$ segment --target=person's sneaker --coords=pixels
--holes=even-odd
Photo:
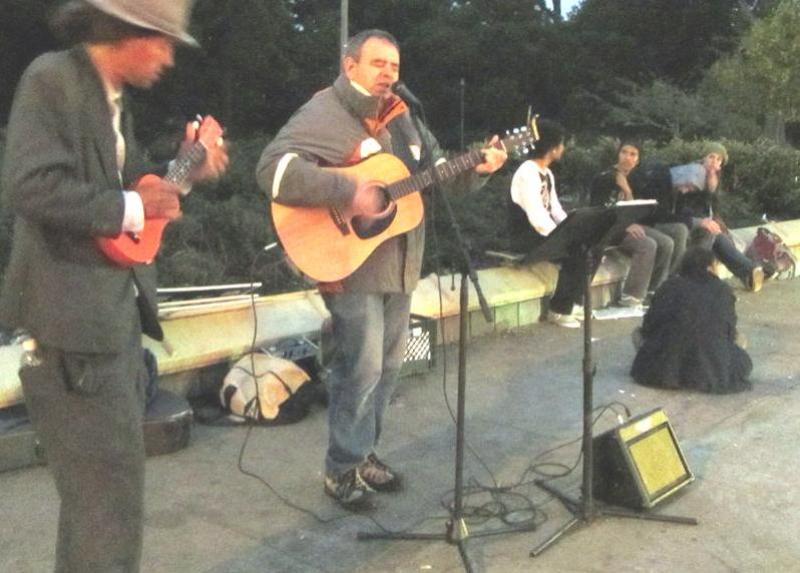
[[[363,463],[359,466],[358,471],[364,482],[372,489],[379,492],[392,492],[400,490],[402,486],[402,477],[379,459],[374,453],[371,453]]]
[[[579,321],[585,321],[585,310],[583,305],[575,304],[573,306],[571,316]]]
[[[580,328],[581,324],[572,314],[563,314],[552,311],[548,311],[547,316],[547,321],[558,326],[569,328]]]
[[[760,291],[763,285],[764,279],[764,272],[762,267],[759,266],[752,269],[745,282],[745,285],[748,290],[755,293]]]
[[[371,505],[373,490],[364,480],[360,474],[358,468],[353,468],[338,476],[327,474],[324,483],[324,487],[325,493],[337,501],[339,505],[348,510],[355,511],[369,509]]]

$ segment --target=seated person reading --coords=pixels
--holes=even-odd
[[[751,291],[756,292],[762,288],[765,271],[737,249],[718,213],[720,178],[722,169],[728,158],[727,151],[723,145],[711,141],[707,146],[705,155],[701,161],[672,167],[660,177],[651,178],[644,183],[642,198],[654,198],[658,200],[660,209],[669,216],[681,221],[691,229],[693,237],[699,237],[701,246],[710,247],[719,261]]]
[[[641,343],[632,366],[631,375],[636,383],[647,386],[672,389],[687,389],[718,394],[739,392],[752,387],[748,378],[752,370],[752,363],[746,351],[737,344],[735,297],[729,285],[718,278],[713,271],[714,254],[709,250],[699,247],[692,247],[687,250],[677,275],[667,280],[656,292],[639,332]]]
[[[510,207],[512,248],[517,251],[529,253],[543,242],[567,216],[557,196],[554,176],[549,166],[561,159],[565,150],[565,136],[563,128],[557,123],[544,119],[538,122],[540,137],[530,159],[522,163],[514,174],[510,189],[512,203]],[[583,259],[578,251],[562,260],[556,288],[550,303],[547,320],[557,325],[570,328],[579,328],[578,318],[582,312],[582,307],[575,308],[583,299]]]
[[[655,291],[666,279],[674,263],[675,241],[670,235],[651,226],[635,223],[616,228],[610,244],[614,245],[631,258],[630,268],[623,285],[621,298],[617,304],[628,307],[641,307],[647,295]],[[639,163],[640,149],[638,144],[625,140],[618,147],[616,164],[598,175],[592,182],[590,200],[591,206],[612,206],[618,201],[629,201],[634,199],[634,193],[628,180],[628,176]],[[688,230],[684,225],[673,222],[671,232],[685,246]],[[681,247],[678,251],[682,252],[685,247]]]

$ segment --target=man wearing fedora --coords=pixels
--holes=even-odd
[[[145,375],[140,334],[162,339],[155,298],[156,274],[153,265],[115,266],[96,247],[96,238],[141,231],[147,218],[159,217],[171,220],[180,216],[179,188],[157,176],[137,184],[143,174],[164,175],[165,170],[145,165],[133,136],[132,121],[124,87],[151,88],[172,65],[175,43],[197,45],[186,31],[190,0],[71,0],[54,14],[53,29],[74,45],[68,50],[43,54],[28,67],[18,86],[9,121],[2,177],[4,206],[14,213],[14,243],[0,299],[0,321],[7,327],[26,330],[39,346],[19,370],[27,405],[61,498],[55,564],[56,572],[138,571],[141,557],[145,452],[142,427]],[[227,153],[223,144],[208,146],[204,161],[190,172],[189,182],[217,177],[227,167]],[[190,123],[182,149],[189,149],[198,133]],[[201,133],[216,121],[208,116],[199,127]]]

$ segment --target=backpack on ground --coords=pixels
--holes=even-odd
[[[298,422],[308,414],[311,404],[318,400],[318,392],[308,373],[292,361],[265,353],[256,352],[246,355],[237,361],[225,377],[220,392],[220,398],[222,405],[231,415],[244,421],[249,420],[266,425],[278,425]]]
[[[750,259],[763,267],[767,273],[772,275],[776,278],[793,278],[796,273],[796,259],[790,249],[778,234],[765,227],[759,227],[755,236],[745,253]]]

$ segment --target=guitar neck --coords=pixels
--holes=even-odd
[[[179,156],[172,162],[164,179],[173,184],[180,185],[185,183],[191,170],[205,160],[206,150],[205,146],[201,142],[196,142],[189,151]]]
[[[395,200],[415,192],[420,191],[438,182],[444,182],[456,177],[461,174],[472,169],[485,161],[480,150],[473,150],[465,154],[448,161],[440,163],[402,180],[395,182],[387,187],[388,194]]]

